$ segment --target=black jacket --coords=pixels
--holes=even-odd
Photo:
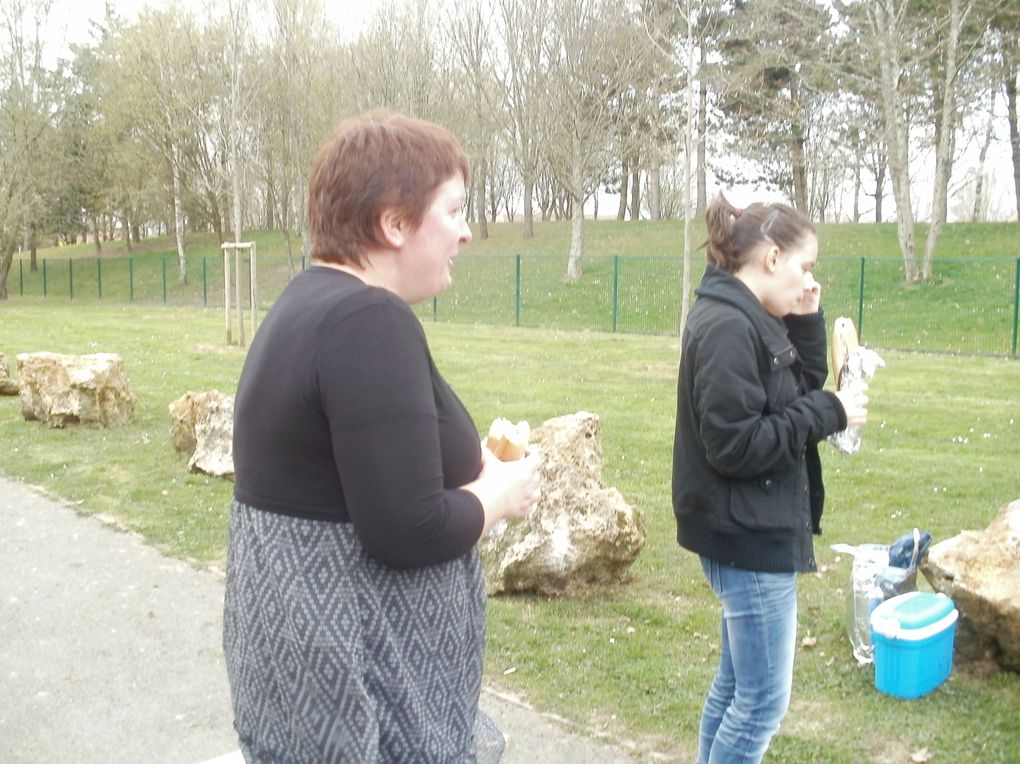
[[[821,389],[827,375],[827,345],[823,313],[777,319],[769,315],[754,294],[732,274],[711,266],[706,271],[684,329],[679,377],[673,468],[673,500],[678,542],[689,550],[727,565],[764,572],[815,571],[811,533],[819,533],[824,493],[817,442],[846,427],[846,415],[836,396]]]

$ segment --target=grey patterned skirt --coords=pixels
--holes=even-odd
[[[247,762],[374,762],[476,762],[475,732],[483,666],[485,595],[477,551],[445,564],[410,570],[390,569],[367,557],[351,525],[282,516],[235,502],[231,513],[224,616],[224,646],[237,732]]]

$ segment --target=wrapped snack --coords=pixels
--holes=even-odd
[[[837,390],[841,390],[854,383],[872,378],[878,368],[885,368],[885,362],[877,353],[859,344],[857,332],[853,321],[846,317],[838,317],[834,323],[831,345],[832,370],[837,383]],[[828,437],[829,442],[844,454],[852,454],[859,450],[861,443],[861,426],[851,426]]]

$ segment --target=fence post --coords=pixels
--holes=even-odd
[[[97,279],[98,297],[101,301],[102,297],[102,283],[101,258],[97,257],[96,259],[97,265]]]
[[[69,299],[73,301],[73,294],[74,290],[73,283],[73,259],[69,257],[68,259],[69,277]]]
[[[163,304],[167,305],[167,257],[163,256],[161,259],[162,267],[162,277],[163,299]]]
[[[618,306],[618,292],[619,270],[619,255],[613,255],[613,271],[612,294],[612,331],[614,334],[617,330]]]
[[[47,287],[47,259],[43,257],[42,261],[43,265],[43,298],[47,297],[48,292]]]
[[[432,300],[432,304],[433,322],[437,322],[438,304],[438,296],[434,296]]]
[[[1015,272],[1014,305],[1011,350],[1011,356],[1016,360],[1018,353],[1018,323],[1020,323],[1020,258],[1017,258]]]
[[[515,256],[515,326],[520,327],[521,299],[521,254]]]
[[[857,310],[857,330],[859,340],[863,337],[862,331],[864,304],[865,278],[865,258],[863,255],[860,260],[859,279],[858,312]]]
[[[129,302],[133,302],[134,293],[133,288],[133,257],[129,257],[128,260],[129,291]]]

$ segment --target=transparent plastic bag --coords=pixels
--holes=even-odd
[[[501,760],[506,744],[505,738],[493,720],[486,715],[480,708],[477,712],[474,727],[474,741],[476,752],[476,764],[496,764]]]
[[[885,599],[880,583],[881,577],[888,565],[889,557],[887,545],[865,544],[854,546],[839,544],[832,547],[835,551],[847,553],[853,557],[847,601],[847,630],[854,656],[860,665],[871,664],[874,659],[874,649],[871,639],[869,618],[873,609]]]
[[[915,528],[911,533],[903,535],[890,545],[870,544],[852,545],[838,544],[831,546],[834,551],[848,554],[853,558],[847,602],[847,630],[854,656],[861,666],[874,662],[874,649],[871,639],[870,616],[874,608],[890,597],[916,590],[916,576],[919,565],[926,555],[932,536],[928,533]]]

